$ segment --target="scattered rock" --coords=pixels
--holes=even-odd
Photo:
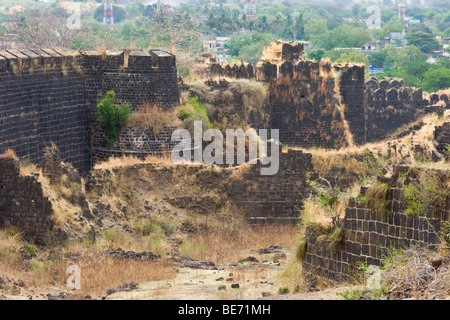
[[[86,300],[92,300],[92,297],[89,295],[87,295],[83,298]]]
[[[225,279],[222,277],[220,277],[215,280],[217,281],[222,281]]]
[[[0,280],[0,289],[2,289],[5,285],[6,287],[6,284],[5,279],[4,281],[1,277]]]
[[[168,253],[168,255],[172,258],[170,259],[176,263],[178,267],[187,268],[197,269],[208,270],[219,270],[219,268],[214,262],[206,261],[200,261],[177,254],[173,253]]]
[[[269,292],[262,292],[262,297],[270,297],[271,295],[271,293]]]
[[[101,224],[104,228],[108,229],[113,227],[117,224],[115,222],[107,219],[103,219],[102,221],[101,219]]]
[[[268,281],[266,280],[262,280],[261,279],[260,284],[267,284]]]
[[[278,253],[274,255],[274,259],[280,260],[281,259],[286,259],[286,254],[283,252],[279,253]]]
[[[438,257],[433,257],[430,261],[431,265],[435,268],[437,268],[442,264],[445,259],[445,258],[441,256],[436,256]]]
[[[127,292],[139,289],[138,287],[138,283],[136,282],[132,282],[130,283],[126,283],[119,286],[118,288],[110,289],[107,290],[107,296],[119,292]]]
[[[55,295],[54,295],[50,293],[47,294],[48,301],[49,300],[61,300],[66,298],[70,295],[64,292],[60,292],[59,294]]]
[[[259,254],[268,254],[281,252],[281,249],[283,249],[279,246],[273,245],[267,248],[259,249]]]
[[[246,258],[239,261],[239,263],[244,263],[248,262],[255,263],[259,263],[258,259],[254,258],[256,257],[250,256]]]
[[[17,283],[18,286],[23,288],[24,286],[25,288],[25,282],[23,280],[19,280]]]
[[[224,285],[222,285],[218,287],[218,290],[221,291],[226,291],[226,286]]]
[[[11,295],[19,295],[21,291],[19,287],[15,286],[13,286],[11,290]]]
[[[156,262],[160,260],[161,256],[153,253],[145,251],[137,253],[138,252],[130,251],[124,251],[123,249],[119,248],[116,250],[110,249],[106,251],[109,255],[122,259],[130,259],[137,260],[150,261],[154,261]]]
[[[231,288],[235,289],[239,289],[240,287],[239,283],[233,283],[235,284],[231,284]]]
[[[315,287],[309,287],[308,290],[310,292],[318,292],[321,290]]]

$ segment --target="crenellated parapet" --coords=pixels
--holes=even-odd
[[[179,91],[175,55],[159,50],[152,50],[148,52],[124,50],[114,51],[76,51],[68,49],[52,48],[53,49],[11,50],[0,51],[0,153],[12,148],[20,158],[28,157],[35,163],[41,163],[43,148],[53,142],[60,148],[62,160],[71,164],[83,173],[90,169],[92,152],[90,125],[94,119],[97,100],[110,90],[116,91],[116,103],[128,102],[134,107],[138,107],[145,103],[155,104],[164,109],[168,109],[179,102]]]
[[[395,78],[383,78],[379,80],[375,78],[371,78],[365,81],[364,90],[364,112],[366,116],[365,126],[366,132],[366,142],[373,140],[381,140],[402,126],[406,124],[414,122],[420,115],[429,112],[434,112],[438,109],[430,107],[430,101],[426,99],[421,88],[405,87],[403,79]]]
[[[162,50],[138,51],[123,50],[119,51],[87,51],[81,52],[68,49],[56,48],[50,48],[46,49],[32,49],[10,50],[0,51],[0,73],[15,75],[23,74],[41,71],[58,70],[66,71],[71,70],[79,72],[89,69],[88,71],[96,70],[138,72],[138,73],[156,71],[172,71],[176,69],[176,63],[175,56]]]
[[[223,77],[237,79],[250,79],[254,78],[254,67],[250,64],[231,64],[221,65],[217,63],[210,64],[210,76],[213,78],[219,77]]]

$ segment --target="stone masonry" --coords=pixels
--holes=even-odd
[[[129,102],[135,107],[147,102],[156,104],[162,108],[169,108],[179,100],[178,85],[175,56],[159,50],[147,52],[132,51],[106,52],[80,52],[64,49],[44,49],[40,50],[9,50],[0,52],[0,153],[12,148],[20,158],[29,157],[34,163],[40,163],[43,155],[42,150],[52,142],[60,149],[62,161],[70,163],[81,172],[87,172],[91,167],[91,139],[90,124],[93,119],[97,99],[109,90],[116,90],[118,103]]]
[[[0,227],[16,226],[22,232],[24,239],[40,244],[44,244],[57,237],[57,233],[55,233],[52,218],[53,212],[51,203],[48,198],[44,196],[42,186],[35,176],[21,176],[18,160],[10,158],[0,158]]]
[[[319,233],[312,227],[307,228],[305,237],[306,241],[306,255],[303,262],[304,273],[311,273],[332,278],[338,281],[351,280],[353,275],[358,271],[358,263],[361,262],[370,265],[380,266],[391,248],[399,249],[406,248],[416,245],[424,245],[435,249],[439,242],[439,233],[442,222],[448,221],[450,210],[450,199],[447,198],[446,205],[438,210],[430,208],[425,215],[410,215],[405,212],[407,206],[401,185],[397,183],[392,184],[387,198],[388,204],[389,216],[383,216],[368,207],[367,203],[358,203],[358,201],[351,201],[346,209],[344,221],[344,239],[333,248],[318,242]],[[416,174],[421,170],[427,170],[422,168],[411,169],[406,166],[399,166],[394,169],[401,173]],[[431,174],[436,174],[446,179],[450,179],[448,171],[433,169],[429,169]],[[364,195],[367,188],[362,188],[361,194]]]

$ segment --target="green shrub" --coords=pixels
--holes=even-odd
[[[288,294],[290,290],[289,287],[285,286],[284,287],[280,287],[278,290],[278,293],[279,295]]]
[[[306,241],[305,237],[302,237],[296,249],[296,259],[299,261],[303,261],[306,254]]]
[[[97,113],[96,115],[97,119],[105,130],[106,135],[109,143],[114,143],[117,139],[119,135],[119,129],[123,126],[128,122],[132,109],[131,105],[127,103],[120,105],[114,104],[116,96],[115,92],[112,90],[107,92],[103,98],[97,102]]]
[[[404,194],[408,204],[406,211],[406,213],[413,215],[424,215],[429,208],[433,208],[433,213],[436,213],[440,210],[444,210],[447,199],[450,195],[450,192],[443,181],[435,174],[426,173],[424,172],[417,178],[419,179],[409,181],[409,183],[403,181]]]
[[[45,272],[45,268],[43,262],[40,261],[35,259],[32,259],[30,262],[30,271],[34,272],[35,273],[41,274]]]
[[[197,121],[203,121],[207,129],[213,128],[209,118],[207,114],[207,107],[199,103],[199,96],[194,96],[189,99],[188,106],[180,109],[178,116],[180,119],[186,122]]]
[[[158,225],[162,230],[166,236],[169,236],[173,234],[176,228],[176,227],[175,223],[169,220],[160,220],[162,221],[158,221]]]

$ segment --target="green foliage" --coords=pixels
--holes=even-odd
[[[289,287],[285,286],[284,287],[280,287],[278,290],[278,294],[281,295],[288,294],[290,291]]]
[[[423,86],[422,86],[425,91],[432,92],[445,89],[450,88],[450,69],[446,68],[441,68],[439,69],[432,69],[426,72],[424,76],[423,82]]]
[[[450,195],[450,191],[443,186],[435,175],[431,174],[426,176],[421,177],[420,181],[410,181],[409,183],[403,182],[404,194],[408,203],[406,213],[413,215],[422,215],[426,214],[429,207],[438,207],[445,204],[446,198]]]
[[[429,53],[440,48],[440,46],[439,42],[435,39],[433,35],[422,31],[417,31],[419,32],[408,33],[406,36],[407,41],[408,39],[408,44],[413,45],[421,50],[422,52]]]
[[[158,225],[162,230],[166,236],[170,236],[171,235],[175,232],[176,228],[176,224],[170,220],[164,219],[159,221],[158,220]]]
[[[307,56],[307,58],[312,60],[315,59],[315,60],[320,61],[324,56],[325,55],[325,51],[321,49],[318,49],[318,50],[310,52]]]
[[[116,96],[115,92],[112,90],[107,92],[103,98],[97,102],[97,110],[96,117],[104,129],[109,143],[114,143],[117,139],[119,135],[119,129],[123,126],[128,122],[132,109],[131,105],[127,103],[120,105],[114,104]]]
[[[25,252],[30,254],[35,257],[37,252],[35,247],[31,245],[27,246],[23,246],[22,248],[24,251]]]
[[[363,53],[351,52],[349,53],[344,53],[335,61],[338,63],[360,63],[365,65],[366,67],[366,69],[369,65],[369,60]]]
[[[296,249],[296,259],[299,261],[303,261],[306,254],[306,240],[304,236],[300,238],[300,240],[298,245]]]
[[[441,235],[445,242],[447,247],[450,249],[450,222],[443,222],[441,228],[441,232],[440,230]]]
[[[236,57],[245,62],[252,63],[254,66],[259,61],[261,57],[263,52],[263,48],[269,46],[270,43],[276,41],[277,38],[273,35],[268,33],[255,33],[251,35],[239,35],[231,36],[227,43],[228,50],[228,54],[234,57]]]
[[[32,259],[29,266],[31,271],[34,273],[36,273],[41,274],[45,272],[45,268],[44,263],[36,259]]]
[[[180,109],[178,116],[180,119],[186,122],[189,121],[196,121],[200,120],[203,121],[207,129],[213,128],[208,115],[206,106],[199,103],[199,96],[194,96],[189,99],[188,106]]]
[[[338,292],[337,295],[338,296],[342,297],[343,300],[361,300],[361,298],[363,295],[365,291],[365,288],[363,287],[355,287],[357,288],[352,288],[346,289],[341,292]]]
[[[382,288],[377,289],[369,290],[364,287],[359,287],[349,288],[337,293],[337,296],[339,296],[344,300],[375,300],[389,292],[387,288],[384,286],[380,287]]]
[[[385,52],[378,52],[380,53],[376,53],[368,54],[367,58],[368,58],[370,64],[374,67],[383,67],[386,65],[386,61],[387,55]]]
[[[319,202],[324,208],[328,207],[332,207],[335,203],[341,199],[342,194],[340,191],[339,187],[335,186],[334,188],[324,188],[323,185],[316,181],[306,180],[307,184],[317,193]]]

